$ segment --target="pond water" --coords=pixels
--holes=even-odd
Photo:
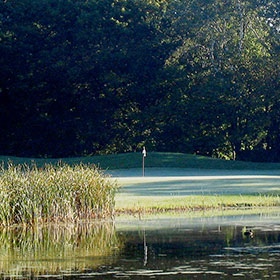
[[[154,217],[142,219],[118,219],[114,222],[85,225],[49,226],[30,229],[17,228],[0,231],[0,274],[2,279],[117,279],[177,279],[280,279],[280,211],[274,212],[243,215],[192,218],[183,216],[177,217]],[[244,234],[251,229],[254,236]]]

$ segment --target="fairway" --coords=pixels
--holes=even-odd
[[[272,193],[276,194],[280,193],[280,172],[277,170],[239,170],[203,170],[199,169],[159,168],[150,168],[145,171],[145,177],[142,176],[142,169],[116,170],[111,172],[114,179],[116,179],[121,187],[118,196],[126,195],[133,196],[175,196],[198,195],[226,195],[247,194]]]

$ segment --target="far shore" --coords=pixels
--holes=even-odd
[[[145,169],[145,176],[143,177],[142,168],[134,169],[107,171],[112,175],[112,180],[116,180],[120,186],[120,188],[116,196],[116,213],[154,212],[175,211],[188,211],[208,209],[219,209],[245,207],[265,207],[280,206],[280,201],[279,197],[280,191],[280,172],[277,170],[224,170],[173,168],[149,168]]]

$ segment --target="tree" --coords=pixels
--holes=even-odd
[[[278,1],[270,0],[210,0],[147,0],[142,1],[130,0],[79,1],[69,0],[8,0],[0,3],[0,123],[0,153],[22,156],[59,157],[134,151],[145,145],[151,150],[196,153],[230,159],[255,160],[278,160],[280,153],[278,146],[279,134],[279,28]]]

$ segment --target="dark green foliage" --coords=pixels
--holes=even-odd
[[[162,0],[141,1],[131,0],[76,1],[72,0],[7,0],[0,2],[0,154],[32,157],[65,157],[135,151],[145,145],[151,150],[202,154],[221,158],[260,161],[277,161],[280,156],[279,105],[280,58],[278,1],[200,0]]]

